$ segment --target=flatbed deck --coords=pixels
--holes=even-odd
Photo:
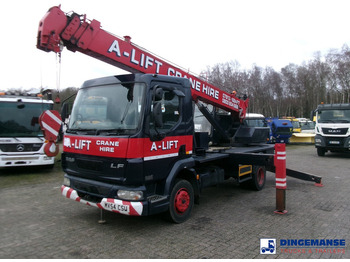
[[[273,161],[274,151],[274,144],[255,144],[257,145],[245,146],[219,147],[212,147],[206,150],[204,154],[196,155],[192,156],[197,164],[207,163],[213,161],[229,158],[233,163],[266,165],[266,161]]]

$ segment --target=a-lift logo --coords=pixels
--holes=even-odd
[[[260,239],[260,254],[276,254],[276,239],[267,238],[265,239]]]

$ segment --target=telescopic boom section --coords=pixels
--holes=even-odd
[[[148,51],[130,42],[131,38],[127,36],[122,39],[101,29],[100,22],[96,20],[88,21],[85,16],[79,15],[75,13],[65,14],[59,6],[50,8],[46,15],[41,20],[39,26],[37,44],[37,48],[47,52],[53,51],[59,53],[65,45],[68,50],[80,52],[130,72],[134,73],[141,72],[139,73],[159,74],[180,77],[185,77],[189,79],[192,85],[192,97],[195,102],[202,101],[230,112],[241,119],[245,118],[246,109],[248,105],[248,99],[242,100],[232,94],[227,93],[212,85],[159,58]]]

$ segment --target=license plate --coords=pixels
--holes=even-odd
[[[329,141],[329,144],[340,144],[340,142],[338,141]]]
[[[121,212],[129,212],[129,207],[128,205],[116,204],[117,203],[104,202],[104,208],[112,210],[115,210]]]

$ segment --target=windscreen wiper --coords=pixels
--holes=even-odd
[[[96,131],[93,129],[68,129],[67,128],[66,133],[79,134],[88,134],[89,132],[93,133]]]
[[[130,101],[128,102],[123,115],[121,121],[121,123],[122,125],[126,117],[129,110],[129,107],[132,102],[133,101]]]
[[[116,135],[120,135],[120,131],[121,132],[124,130],[122,129],[98,129],[97,131],[96,129],[95,135],[102,135],[100,134],[108,136]]]
[[[337,122],[342,123],[349,123],[350,121],[345,119],[340,119],[342,120],[337,120]]]
[[[325,120],[321,120],[318,122],[323,123],[334,123],[334,121],[332,120],[327,119]]]

